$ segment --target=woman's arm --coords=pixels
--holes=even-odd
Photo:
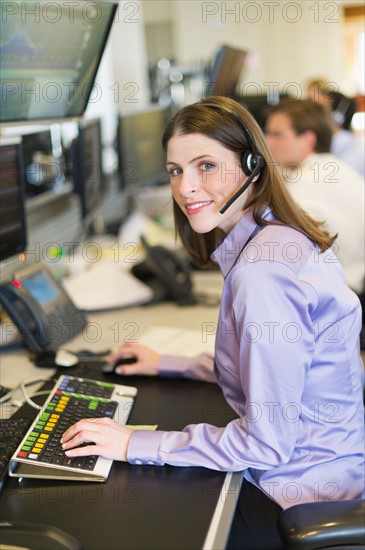
[[[216,383],[216,378],[214,372],[214,357],[206,352],[193,357],[170,355],[163,355],[143,345],[136,343],[130,343],[126,342],[110,359],[111,364],[118,358],[124,355],[134,355],[136,358],[136,362],[131,364],[118,366],[116,369],[117,374],[128,376],[138,375],[172,377],[180,377]]]
[[[229,349],[237,343],[237,365],[225,366],[232,369],[240,400],[234,406],[240,417],[224,427],[211,426],[208,422],[187,426],[181,431],[135,431],[131,435],[126,427],[112,426],[112,422],[100,421],[90,426],[87,420],[81,421],[65,432],[62,442],[66,444],[64,450],[91,440],[96,445],[79,448],[69,452],[67,456],[81,456],[89,454],[99,454],[137,464],[200,466],[226,471],[235,471],[247,468],[270,469],[288,461],[294,447],[299,427],[297,423],[287,422],[280,412],[290,403],[300,403],[304,377],[313,353],[313,332],[305,315],[305,294],[286,268],[279,266],[271,266],[270,286],[265,274],[261,269],[255,275],[256,287],[247,288],[242,282],[242,273],[238,273],[232,289],[236,297],[234,309],[238,328],[248,323],[247,313],[251,322],[259,322],[263,311],[266,323],[284,322],[300,325],[302,332],[300,341],[295,343],[285,338],[265,338],[249,340],[232,336],[233,342],[226,342],[225,346]],[[123,366],[123,371],[131,374],[146,373],[153,362],[153,373],[157,376],[159,365],[154,354],[152,361],[148,349],[133,343],[122,346],[123,353],[134,353],[137,358],[136,364]],[[161,374],[178,375],[192,374],[199,371],[195,358],[162,358],[157,354],[162,367]],[[262,413],[259,418],[254,415],[256,410],[253,405]],[[283,357],[287,366],[283,368]]]
[[[300,281],[288,267],[279,264],[266,266],[252,265],[246,273],[245,268],[237,270],[231,282],[231,290],[234,297],[234,319],[237,332],[228,324],[222,334],[217,333],[218,343],[216,360],[222,362],[220,366],[221,383],[227,396],[232,396],[229,402],[240,417],[223,428],[206,423],[187,426],[184,430],[173,432],[136,432],[131,438],[128,450],[128,460],[132,463],[148,463],[187,466],[192,465],[227,471],[235,471],[250,468],[265,470],[277,467],[288,462],[296,446],[298,437],[305,437],[306,424],[301,415],[294,419],[290,416],[300,410],[305,377],[311,363],[314,351],[314,336],[309,311],[309,303],[314,294],[309,285]],[[262,335],[259,339],[256,332],[250,336],[247,331],[251,325],[262,328]],[[300,338],[290,332],[292,327],[300,331]],[[281,328],[272,336],[271,331],[266,328]]]

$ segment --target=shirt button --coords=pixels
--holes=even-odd
[[[135,464],[140,465],[144,462],[141,461],[143,460],[137,459],[135,460]]]
[[[146,464],[151,465],[155,465],[155,462],[150,460],[146,462],[148,463]]]

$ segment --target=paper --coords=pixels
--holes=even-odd
[[[103,260],[85,270],[64,279],[62,283],[66,291],[79,309],[86,311],[93,311],[124,307],[146,303],[152,299],[153,295],[151,288],[143,283],[128,271],[113,261]]]
[[[126,425],[126,427],[132,430],[150,430],[152,431],[157,429],[158,425]]]
[[[207,353],[214,354],[215,338],[215,333],[180,328],[176,327],[152,326],[139,338],[140,343],[158,351],[166,355],[180,355],[192,357],[201,353]]]

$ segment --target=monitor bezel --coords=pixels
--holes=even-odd
[[[17,193],[19,200],[20,233],[20,237],[18,246],[14,248],[9,246],[3,250],[0,250],[0,261],[1,263],[14,258],[20,254],[25,253],[27,248],[28,241],[25,200],[25,186],[24,167],[22,149],[22,142],[20,137],[5,138],[0,136],[0,151],[2,147],[11,146],[15,146],[17,152],[16,155],[16,161],[18,170]]]
[[[72,172],[73,190],[75,194],[79,195],[81,208],[81,216],[83,220],[88,220],[99,207],[104,194],[103,189],[105,184],[105,180],[103,172],[102,155],[102,150],[103,146],[102,139],[102,121],[100,117],[96,117],[91,119],[86,119],[80,120],[78,127],[78,134],[72,146]],[[85,183],[86,179],[84,176],[85,150],[84,146],[85,134],[89,128],[97,127],[99,139],[99,156],[98,161],[100,169],[100,179],[98,196],[90,206],[88,203],[88,189]]]

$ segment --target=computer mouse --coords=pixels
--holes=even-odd
[[[113,363],[108,363],[104,365],[102,369],[104,373],[115,373],[115,369],[120,365],[131,364],[135,363],[137,360],[136,356],[135,356],[131,354],[127,354],[117,358]]]
[[[57,366],[64,367],[72,367],[78,364],[79,360],[77,356],[73,353],[62,349],[58,349],[55,355],[54,361]]]

